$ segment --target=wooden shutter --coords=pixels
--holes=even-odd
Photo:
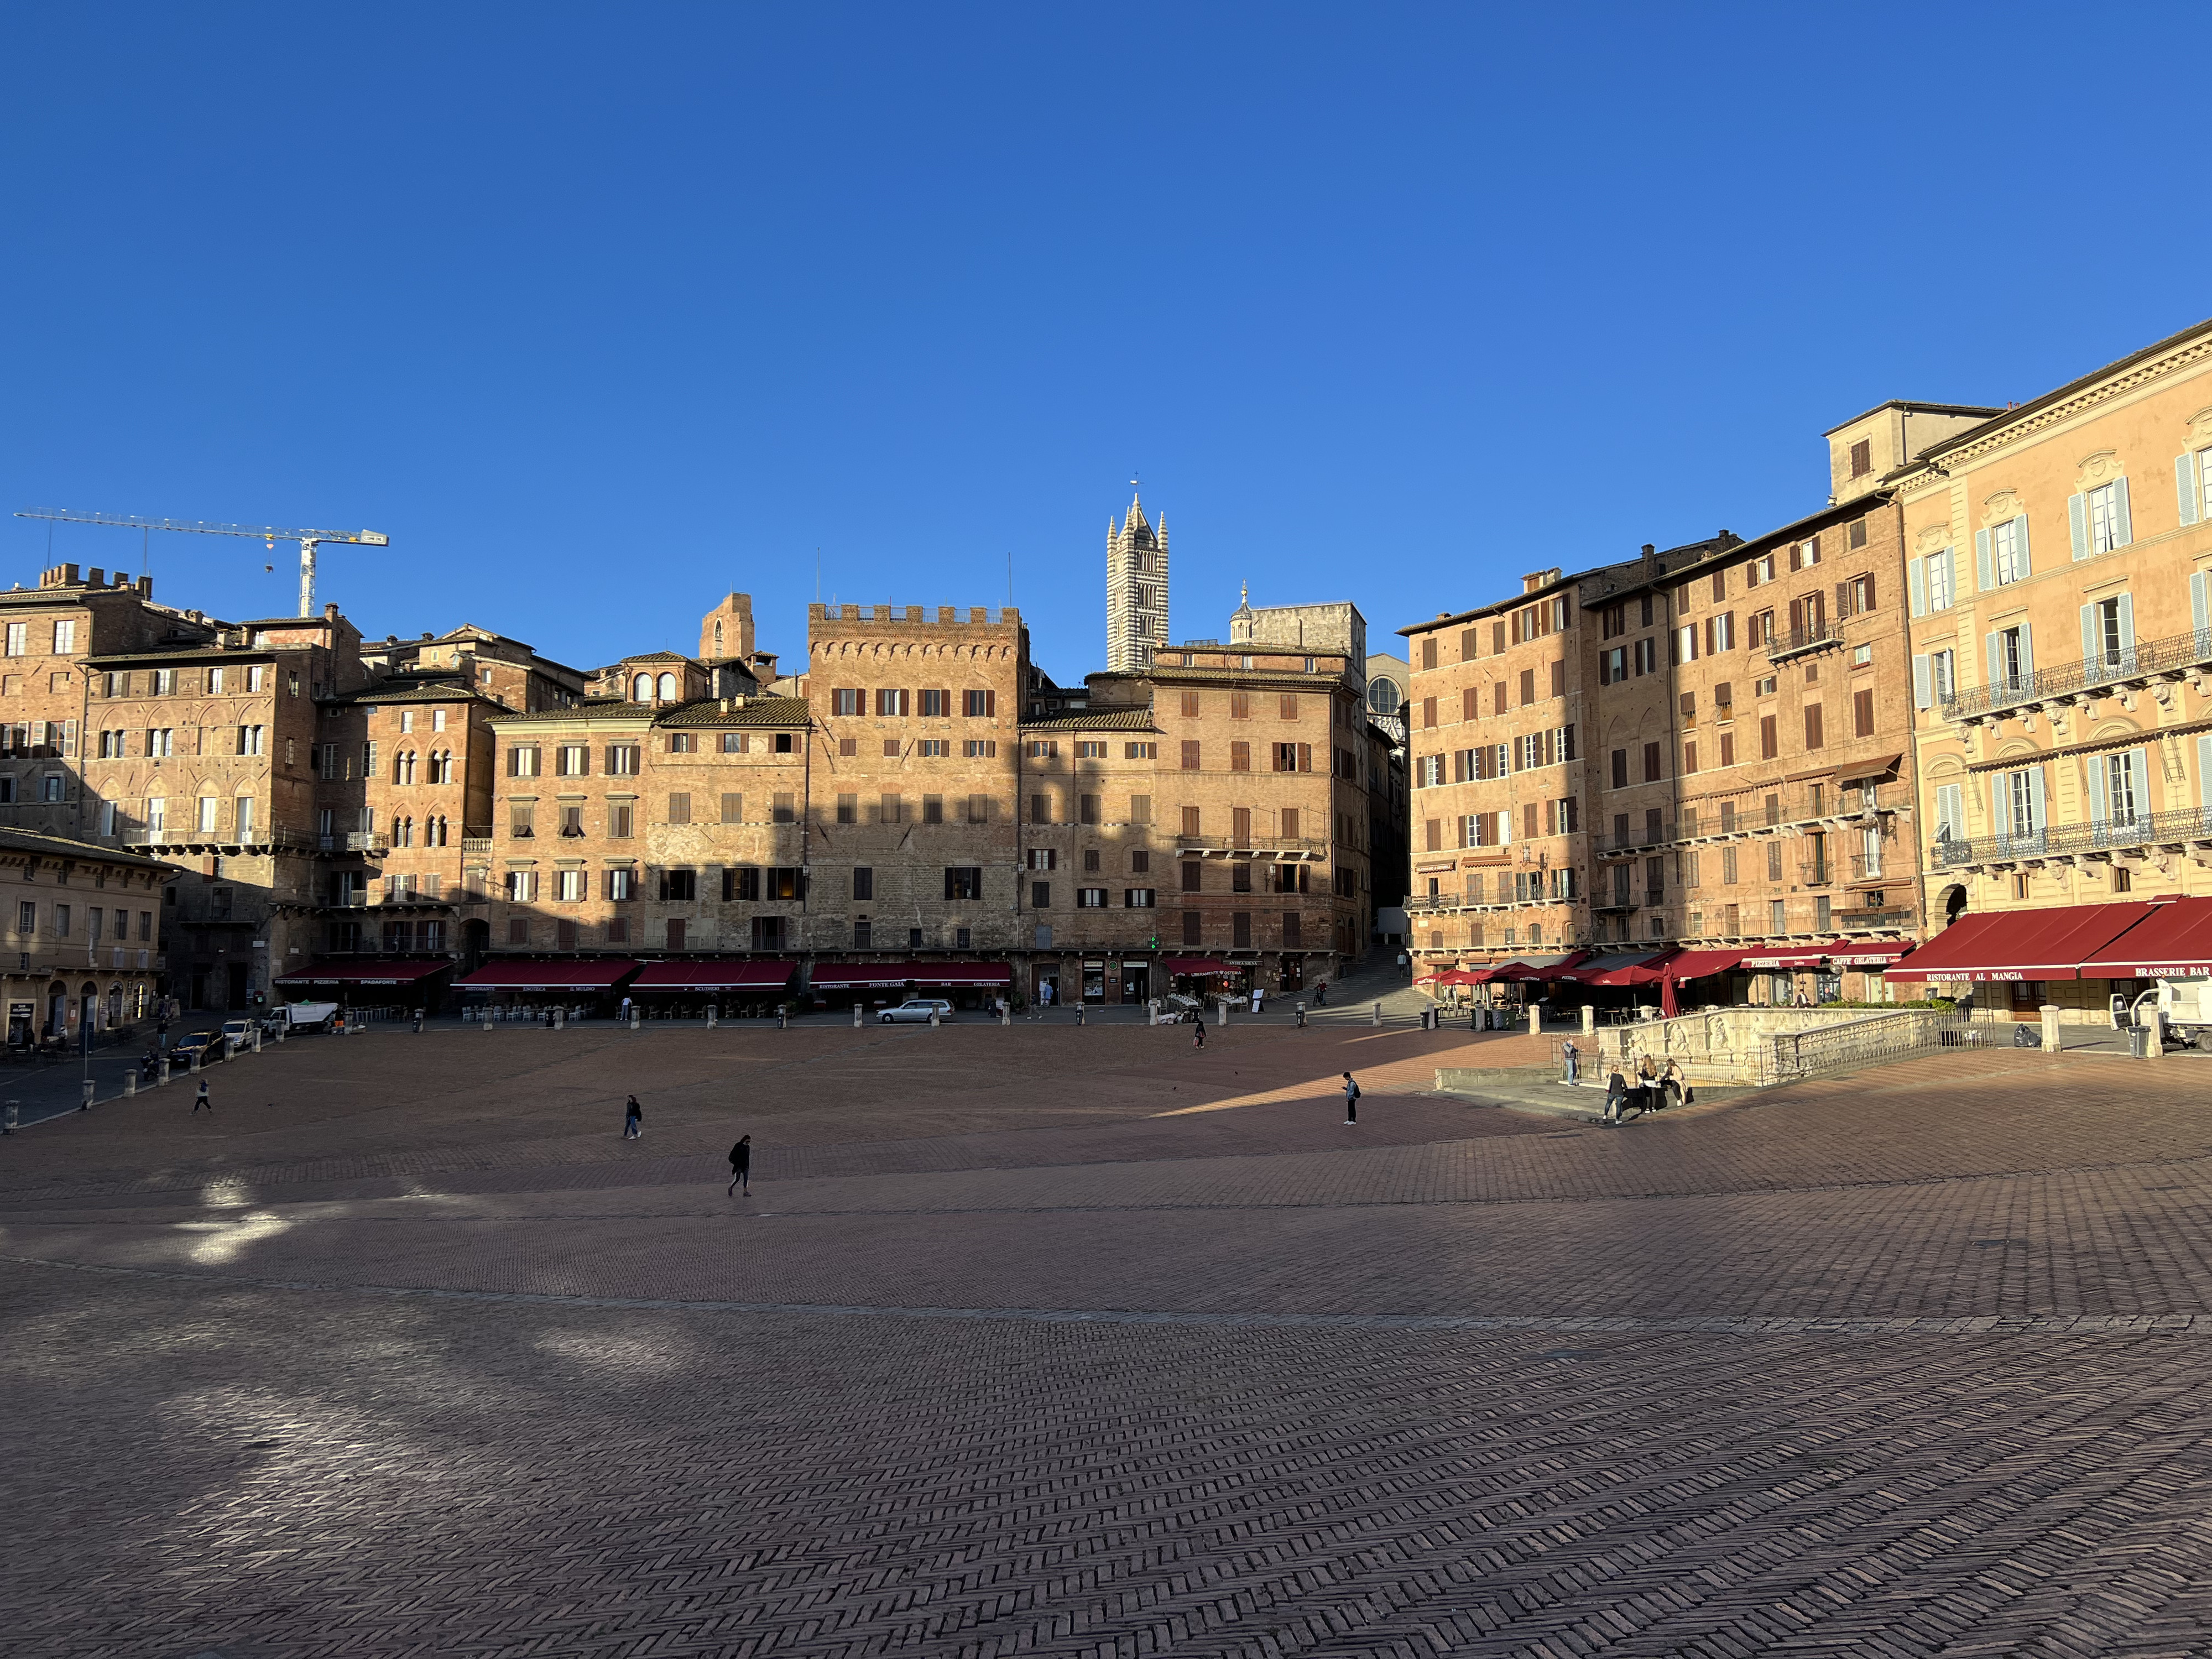
[[[1917,617],[1927,614],[1927,586],[1924,560],[1916,558],[1907,562],[1910,615]]]
[[[2185,452],[2176,458],[2174,465],[2179,524],[2184,527],[2197,524],[2201,515],[2202,496],[2197,455],[2192,452]]]
[[[2079,562],[2089,556],[2090,550],[2087,503],[2086,495],[2078,492],[2069,495],[2068,501],[2068,514],[2072,559]]]

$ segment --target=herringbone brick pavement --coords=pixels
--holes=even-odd
[[[218,1124],[165,1096],[98,1112],[0,1144],[0,1493],[10,1520],[0,1593],[9,1655],[1299,1655],[2185,1654],[2212,1650],[2207,1507],[2212,1124],[2189,1073],[2026,1053],[1933,1060],[1605,1132],[1424,1095],[1433,1066],[1476,1063],[1464,1034],[1231,1029],[1200,1056],[1146,1030],[840,1033],[448,1035],[298,1045],[216,1073]],[[750,1200],[724,1195],[720,1157],[740,1126],[762,1146]],[[1349,1064],[1369,1091],[1358,1130],[1342,1126],[1329,1084]],[[647,1139],[617,1139],[622,1092],[647,1098]]]

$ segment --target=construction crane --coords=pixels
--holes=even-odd
[[[300,547],[300,615],[304,617],[313,615],[314,582],[318,545],[324,543],[386,548],[390,541],[386,535],[368,530],[353,532],[187,521],[53,509],[29,509],[15,514],[19,518],[173,532],[262,538],[271,549],[277,539],[297,541]]]

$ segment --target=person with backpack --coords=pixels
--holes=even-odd
[[[1342,1073],[1346,1117],[1344,1121],[1346,1125],[1354,1125],[1358,1122],[1357,1104],[1361,1094],[1359,1086],[1348,1070]]]
[[[741,1186],[748,1196],[750,1152],[750,1137],[749,1133],[740,1137],[730,1151],[729,1160],[732,1173],[729,1191],[733,1196]]]

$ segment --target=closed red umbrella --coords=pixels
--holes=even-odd
[[[1675,991],[1675,980],[1670,975],[1661,980],[1661,1010],[1662,1018],[1670,1018],[1678,1017],[1680,1011]]]

